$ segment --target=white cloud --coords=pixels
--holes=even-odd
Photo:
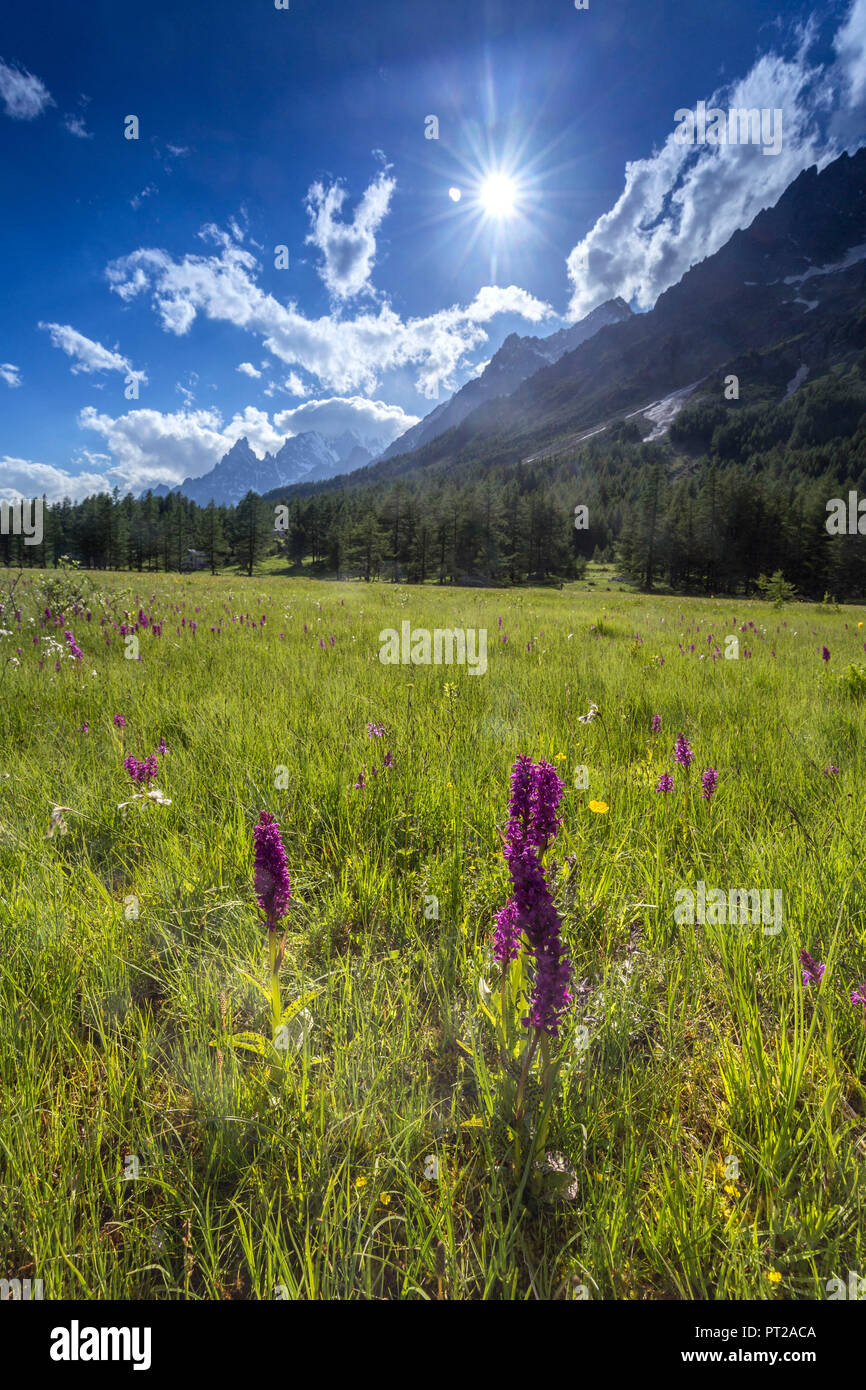
[[[346,197],[346,189],[336,182],[326,187],[317,182],[309,189],[306,202],[312,229],[305,242],[315,246],[322,252],[323,260],[318,269],[321,277],[330,294],[337,300],[347,300],[363,292],[372,293],[369,277],[375,260],[377,232],[388,211],[396,181],[383,170],[367,188],[360,201],[351,222],[339,221],[339,215]]]
[[[79,412],[78,422],[80,427],[100,434],[115,460],[115,470],[125,487],[137,491],[144,487],[161,483],[176,484],[188,476],[198,476],[208,471],[219,461],[228,446],[220,412],[213,410],[183,408],[171,414],[149,409],[135,409],[115,418],[90,406]],[[235,438],[245,433],[242,428]]]
[[[145,199],[158,193],[158,187],[152,184],[147,184],[140,192],[129,199],[129,205],[136,211]]]
[[[182,396],[186,406],[189,407],[195,402],[195,390],[198,384],[199,378],[198,373],[191,371],[188,375],[186,385],[181,381],[177,382],[175,386],[176,392]]]
[[[845,25],[837,36],[836,60],[826,68],[809,61],[815,31],[810,24],[797,31],[796,50],[790,59],[771,52],[759,58],[745,77],[707,96],[707,107],[782,110],[782,148],[777,155],[765,155],[759,145],[689,145],[676,142],[673,131],[659,151],[626,165],[624,191],[613,208],[601,217],[566,259],[573,291],[568,314],[575,320],[617,294],[646,310],[665,289],[677,282],[690,267],[719,249],[737,229],[747,226],[762,209],[774,204],[797,174],[814,163],[821,169],[841,152],[842,144],[827,137],[843,105],[863,99],[866,83],[866,0],[855,0]],[[861,120],[858,145],[866,126]],[[689,107],[689,96],[684,94],[683,108]]]
[[[255,283],[259,266],[254,256],[229,234],[211,225],[202,229],[201,238],[217,242],[217,253],[205,256],[188,254],[178,261],[163,249],[142,248],[109,264],[106,273],[112,290],[127,302],[148,290],[165,330],[181,336],[187,333],[200,312],[213,321],[228,322],[260,337],[264,350],[288,365],[299,367],[318,379],[322,386],[342,395],[360,389],[373,393],[384,372],[411,364],[417,367],[416,386],[428,397],[456,389],[456,376],[469,353],[488,340],[482,325],[497,313],[514,313],[536,323],[554,315],[550,306],[515,286],[484,286],[467,307],[454,306],[424,317],[402,320],[386,302],[374,313],[363,313],[352,319],[329,316],[309,320],[292,301],[286,306]]]
[[[294,434],[314,428],[327,438],[336,437],[349,429],[362,437],[382,439],[388,444],[419,422],[420,418],[406,413],[399,407],[382,401],[356,396],[349,398],[329,398],[305,402],[294,408],[274,414],[273,421],[278,430],[286,434]]]
[[[303,382],[296,372],[290,372],[283,384],[283,389],[293,395],[304,397],[310,394],[309,388]]]
[[[841,99],[831,126],[832,133],[843,148],[852,154],[863,142],[863,136],[866,129],[866,0],[854,0],[847,17],[836,36],[834,46],[836,57],[834,68],[841,90]]]
[[[254,452],[261,457],[268,451],[275,452],[283,443],[288,431],[277,429],[266,412],[250,405],[225,424],[219,410],[185,408],[171,414],[151,409],[136,409],[116,418],[89,406],[79,412],[78,423],[81,428],[94,431],[102,436],[117,463],[113,470],[124,489],[138,490],[161,483],[175,484],[189,477],[197,477],[209,471],[238,439],[247,437]]]
[[[0,461],[0,500],[10,501],[19,498],[36,498],[45,495],[49,501],[59,501],[68,496],[75,502],[100,492],[110,491],[114,484],[104,472],[85,472],[73,475],[63,469],[33,461],[5,456]]]
[[[253,379],[259,379],[262,375],[261,371],[257,370],[252,363],[245,361],[239,364],[236,368],[237,372],[242,373]]]
[[[0,377],[9,387],[14,388],[21,385],[21,381],[20,368],[10,363],[2,363],[0,366]]]
[[[20,66],[14,64],[10,65],[0,59],[0,99],[4,104],[6,114],[14,119],[23,120],[32,120],[55,103],[43,82]]]
[[[142,384],[147,384],[146,373],[134,370],[128,358],[87,337],[68,325],[40,322],[39,327],[49,332],[53,346],[60,349],[73,359],[72,374],[116,371],[136,377]]]
[[[93,139],[92,133],[87,130],[83,118],[78,115],[72,114],[64,117],[63,123],[68,132],[77,137],[83,139]]]
[[[417,418],[386,402],[355,397],[313,400],[270,416],[268,412],[249,405],[226,424],[218,409],[182,409],[170,414],[151,409],[134,409],[116,418],[91,406],[79,411],[79,427],[101,435],[114,463],[105,470],[113,485],[135,492],[163,483],[173,485],[211,470],[238,439],[246,437],[257,456],[276,452],[290,435],[314,428],[330,438],[352,429],[362,438],[391,441],[417,422]],[[101,463],[107,456],[84,451],[89,464]]]

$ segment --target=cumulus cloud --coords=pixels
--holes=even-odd
[[[850,125],[851,108],[866,97],[866,0],[855,0],[837,36],[834,61],[824,67],[809,59],[816,33],[811,23],[797,31],[794,52],[789,58],[773,52],[760,56],[746,76],[705,96],[707,108],[777,110],[782,111],[782,144],[780,153],[766,155],[758,144],[681,144],[672,131],[662,147],[647,158],[626,164],[624,191],[613,208],[601,217],[566,259],[573,290],[568,315],[575,320],[617,294],[646,310],[693,265],[718,250],[737,229],[747,226],[762,209],[774,204],[794,178],[810,165],[826,166],[846,147],[841,132]],[[861,143],[865,126],[861,118],[852,149]]]
[[[42,81],[17,64],[8,64],[0,58],[0,99],[4,103],[5,113],[13,119],[22,120],[33,120],[49,107],[56,104]]]
[[[21,385],[21,381],[20,368],[13,364],[9,363],[2,363],[0,366],[0,380],[3,380],[9,387],[14,388]]]
[[[128,358],[116,351],[108,349],[98,342],[87,337],[68,325],[40,322],[39,327],[49,332],[53,346],[62,350],[74,361],[71,370],[74,375],[82,372],[90,374],[105,371],[115,371],[135,377],[143,384],[147,384],[147,378],[144,372],[134,370]]]
[[[333,438],[347,431],[353,431],[363,438],[380,439],[390,443],[419,421],[420,417],[408,414],[398,406],[381,401],[357,396],[348,398],[329,398],[307,401],[296,407],[273,414],[274,425],[287,435],[315,429],[327,438]]]
[[[135,409],[115,418],[92,407],[85,407],[78,415],[79,427],[100,434],[116,462],[115,469],[124,489],[137,490],[162,483],[174,485],[188,476],[198,477],[212,468],[235,440],[247,433],[254,448],[259,436],[254,419],[234,431],[226,427],[218,410],[183,408],[171,413],[150,409]],[[276,432],[270,428],[266,448],[277,438]]]
[[[296,372],[291,372],[285,380],[283,384],[283,389],[289,393],[303,398],[311,393]]]
[[[396,184],[383,170],[365,191],[350,222],[340,221],[339,216],[346,197],[346,190],[340,183],[333,183],[326,187],[317,181],[309,190],[306,202],[312,229],[305,241],[319,249],[323,255],[318,271],[330,294],[337,300],[348,300],[363,292],[372,292],[369,277],[374,263],[376,250],[376,234],[389,209],[390,200]]]
[[[126,302],[147,291],[166,331],[181,336],[188,332],[199,313],[212,320],[231,323],[259,337],[265,350],[286,364],[304,369],[326,388],[342,395],[361,389],[372,394],[385,371],[409,365],[417,366],[416,388],[428,397],[456,389],[458,372],[469,354],[488,339],[483,326],[497,313],[513,313],[536,323],[554,315],[550,306],[517,287],[484,286],[468,306],[453,306],[426,316],[403,321],[388,303],[350,319],[326,316],[310,320],[291,302],[286,306],[257,285],[258,262],[235,236],[209,225],[199,235],[217,244],[217,251],[209,255],[187,255],[178,260],[162,249],[142,248],[109,264],[106,273],[111,289]]]
[[[7,456],[0,458],[0,500],[11,501],[21,498],[35,498],[45,496],[49,502],[61,501],[67,496],[74,502],[95,494],[112,490],[114,484],[104,472],[82,472],[74,475],[63,469],[38,462]]]
[[[134,409],[116,417],[88,406],[78,413],[79,427],[100,435],[114,463],[104,471],[122,490],[137,492],[161,484],[176,485],[188,477],[199,477],[214,467],[237,440],[246,436],[255,454],[275,453],[290,435],[313,429],[331,438],[351,429],[363,439],[391,441],[419,420],[393,404],[361,397],[331,398],[308,402],[270,416],[268,412],[249,405],[226,422],[218,410],[184,408],[170,414],[153,409]],[[107,455],[84,452],[90,464],[105,460]]]
[[[252,363],[245,361],[239,364],[236,368],[237,372],[242,373],[253,379],[257,379],[261,378],[262,374]]]

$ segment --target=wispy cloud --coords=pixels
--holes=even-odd
[[[245,361],[236,366],[236,371],[254,379],[258,379],[262,377],[262,372],[256,369],[252,363]]]
[[[86,129],[83,117],[75,114],[69,114],[64,117],[63,123],[68,132],[77,137],[83,139],[93,139],[93,134]]]
[[[831,121],[831,134],[839,146],[851,153],[863,143],[866,126],[866,0],[854,0],[846,18],[836,34],[834,44],[835,61],[831,69],[839,84],[839,100]]]
[[[14,388],[21,386],[21,381],[20,368],[13,364],[9,363],[2,363],[0,366],[0,380],[2,380],[10,387]]]
[[[158,193],[158,188],[152,184],[147,184],[140,192],[129,199],[129,204],[133,209],[137,210],[145,199]]]
[[[68,325],[39,322],[39,328],[49,332],[53,346],[62,350],[73,360],[72,374],[114,371],[135,377],[143,384],[147,383],[146,373],[134,369],[129,359],[115,350],[108,349],[98,342],[87,337]]]
[[[16,64],[8,64],[0,58],[0,96],[5,108],[5,113],[13,119],[22,120],[31,120],[42,114],[47,108],[56,104],[42,81],[22,67]]]
[[[782,110],[782,146],[780,154],[766,157],[758,145],[683,145],[675,139],[673,127],[661,150],[626,165],[624,193],[568,255],[567,268],[573,290],[568,314],[578,319],[605,300],[618,295],[646,310],[665,289],[676,283],[690,267],[719,249],[737,229],[747,226],[762,209],[773,205],[796,176],[813,163],[823,168],[846,148],[853,152],[866,136],[866,0],[854,0],[837,34],[833,61],[823,66],[811,58],[816,30],[811,23],[796,30],[792,54],[767,53],[758,58],[746,76],[707,95],[684,89],[682,108],[694,108],[698,99],[723,110],[747,108]]]
[[[109,264],[106,274],[112,290],[127,302],[148,291],[165,330],[179,336],[188,333],[199,312],[212,321],[228,322],[260,337],[265,350],[286,364],[304,369],[328,389],[343,395],[360,388],[372,394],[385,371],[409,365],[417,366],[416,388],[431,398],[441,389],[456,390],[458,372],[472,351],[488,340],[483,325],[496,315],[510,312],[537,324],[554,314],[551,307],[517,286],[484,286],[467,306],[456,305],[427,316],[403,321],[386,301],[377,310],[349,318],[332,315],[310,320],[292,301],[285,305],[258,286],[259,263],[241,243],[237,226],[232,235],[210,224],[199,235],[217,244],[217,253],[207,256],[189,254],[177,260],[163,249],[142,248]]]
[[[191,371],[188,375],[186,383],[180,381],[176,383],[175,388],[176,392],[182,396],[186,406],[189,407],[195,402],[195,391],[198,385],[199,378],[198,373]]]
[[[366,189],[350,222],[340,221],[339,216],[347,195],[346,189],[338,182],[326,186],[315,182],[308,191],[306,203],[312,226],[306,242],[318,248],[323,253],[319,273],[330,294],[337,300],[348,300],[364,292],[373,293],[369,278],[375,261],[377,232],[387,214],[396,182],[383,170]]]

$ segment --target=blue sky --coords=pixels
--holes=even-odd
[[[802,169],[858,147],[866,136],[866,0],[844,0],[818,8],[737,0],[718,5],[590,2],[579,12],[571,0],[442,0],[430,7],[388,1],[292,0],[286,12],[269,0],[213,0],[207,4],[48,1],[8,11],[0,42],[0,162],[5,214],[0,222],[0,495],[80,496],[115,484],[124,491],[204,473],[244,434],[260,455],[304,428],[390,441],[475,374],[510,332],[551,333],[618,293],[640,310],[776,198]],[[675,139],[675,111],[707,105],[782,110],[782,148],[769,156],[757,145],[685,147]],[[507,178],[504,216],[492,206],[490,176]],[[124,138],[129,115],[139,118],[138,140]],[[274,266],[277,246],[288,247],[289,268]]]

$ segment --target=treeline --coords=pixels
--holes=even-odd
[[[235,507],[199,506],[180,496],[132,498],[115,494],[46,506],[44,546],[25,547],[20,537],[0,536],[0,560],[6,564],[56,565],[65,554],[91,569],[180,570],[190,566],[189,548],[197,549],[212,572],[234,564],[249,574],[268,553],[283,556],[287,572],[412,582],[505,584],[559,582],[581,576],[588,560],[615,561],[623,574],[645,589],[663,586],[682,591],[751,592],[759,576],[779,570],[803,597],[861,598],[866,594],[866,535],[829,535],[827,503],[852,491],[866,501],[866,385],[858,365],[820,379],[779,402],[752,404],[722,401],[715,389],[681,412],[664,441],[645,443],[634,421],[614,426],[589,440],[570,457],[547,457],[528,464],[489,458],[429,467],[373,483],[367,471],[314,488],[292,488],[283,503],[249,494]],[[576,506],[588,509],[588,527],[575,529]]]
[[[827,503],[833,498],[847,499],[851,491],[866,501],[866,384],[859,366],[825,376],[776,403],[737,406],[718,398],[698,402],[682,411],[670,428],[666,458],[647,461],[632,492],[619,539],[619,557],[626,572],[645,587],[661,579],[673,589],[700,588],[707,591],[751,590],[758,575],[780,570],[803,597],[820,597],[826,592],[849,599],[866,596],[866,534],[829,535]]]
[[[251,492],[235,507],[209,505],[203,508],[177,494],[139,499],[104,493],[77,503],[44,504],[43,544],[31,547],[19,535],[0,536],[0,564],[55,567],[65,555],[92,570],[182,571],[195,564],[214,573],[235,564],[249,574],[269,554],[282,555],[291,569],[321,575],[447,583],[471,581],[515,584],[530,578],[541,581],[578,576],[586,565],[575,544],[570,516],[554,501],[534,487],[529,490],[514,478],[504,488],[491,479],[481,488],[444,488],[434,500],[401,483],[380,500],[364,494],[350,492],[293,500],[284,508]]]
[[[59,503],[43,503],[43,544],[29,546],[20,535],[0,535],[0,562],[8,566],[56,567],[64,555],[91,569],[153,571],[181,571],[193,563],[190,551],[200,551],[202,566],[216,573],[226,564],[237,564],[251,573],[253,566],[274,543],[274,509],[251,492],[237,507],[214,506],[201,507],[178,494],[158,498],[149,493],[143,498],[121,497],[117,489],[73,503],[68,498]]]

